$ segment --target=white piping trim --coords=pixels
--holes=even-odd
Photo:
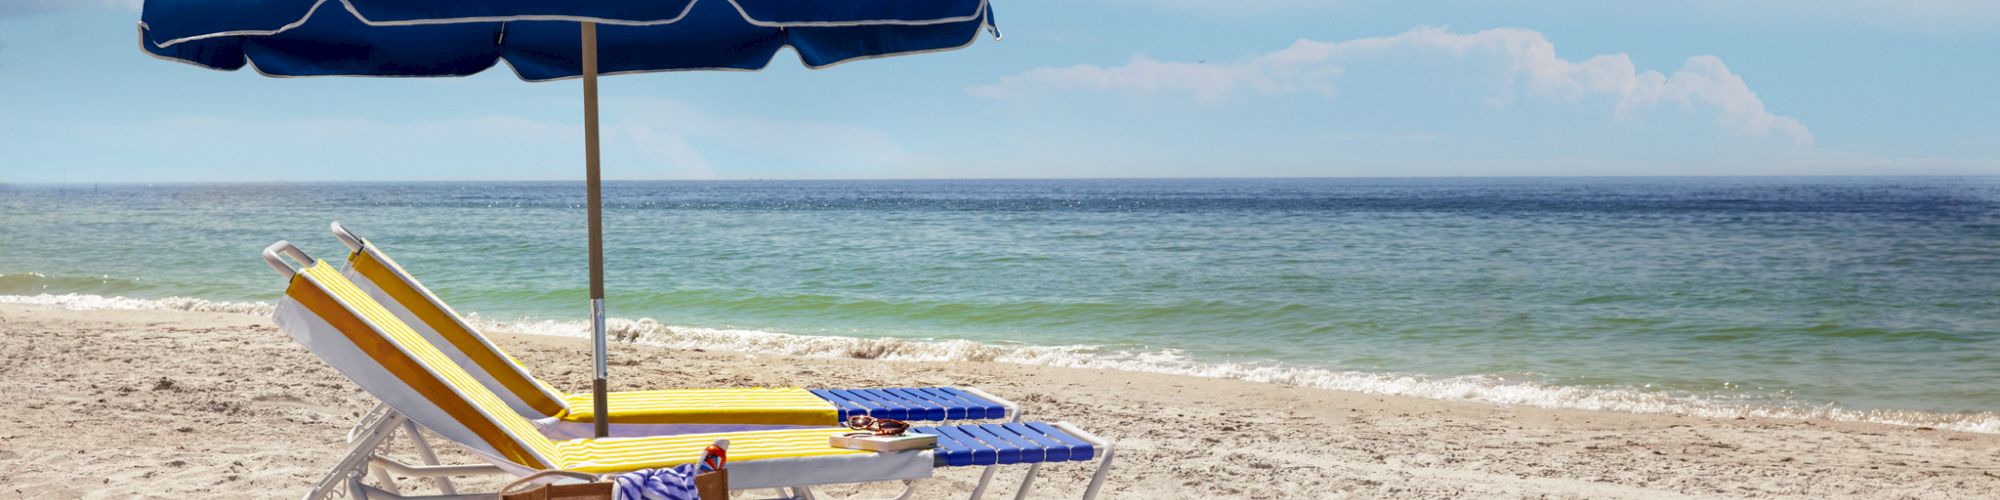
[[[849,27],[879,25],[904,25],[913,26],[943,24],[968,21],[984,16],[988,0],[981,0],[980,4],[970,15],[926,20],[883,19],[877,20],[814,22],[777,22],[760,20],[752,17],[737,0],[728,0],[736,9],[746,22],[756,26],[784,28],[789,27]]]
[[[265,71],[257,64],[255,59],[247,51],[242,54],[245,66],[262,76],[282,79],[325,78],[412,78],[467,77],[488,71],[495,65],[490,63],[476,71],[462,75],[356,75],[342,74],[320,75],[281,75]],[[143,44],[153,43],[144,34],[148,28],[142,22],[139,26],[141,35],[142,53],[156,59],[180,63],[204,69],[223,72],[232,72],[238,69],[221,68],[185,59],[163,56],[146,49]],[[154,44],[163,50],[166,46]],[[504,57],[496,57],[495,60],[504,60]],[[538,81],[520,78],[525,81]]]
[[[218,32],[173,39],[165,43],[153,42],[157,47],[163,48],[188,41],[227,36],[266,36],[273,35],[299,27],[306,23],[327,0],[318,0],[300,19],[273,30],[242,30]],[[142,28],[150,29],[147,23],[142,20],[139,24]]]
[[[769,65],[769,60],[757,68],[749,69],[726,67],[674,68],[629,70],[613,72],[599,72],[600,76],[670,72],[715,71],[746,72],[759,72]],[[551,78],[531,79],[520,73],[519,68],[515,66],[511,60],[501,56],[500,60],[516,75],[517,79],[527,82],[536,83],[572,80],[581,78],[581,74],[570,76]]]
[[[806,63],[802,54],[789,42],[782,45],[781,48],[790,48],[799,59],[802,66],[814,70],[820,70],[852,62],[893,57],[955,51],[974,45],[978,41],[980,29],[993,30],[998,40],[997,31],[991,23],[984,23],[979,29],[975,29],[966,42],[960,45],[921,50],[852,57],[823,65],[816,66]],[[630,70],[600,73],[599,76],[610,76],[634,74],[704,71],[754,72],[761,72],[767,69],[776,57],[775,53],[772,58],[755,68],[711,67],[651,69]],[[502,56],[501,60],[523,81],[536,83],[572,80],[581,78],[581,75],[540,79],[531,79],[521,74],[511,61]]]
[[[392,21],[374,21],[361,14],[350,0],[341,0],[349,12],[365,24],[372,26],[408,26],[454,24],[484,22],[533,21],[567,21],[629,26],[641,26],[662,25],[675,23],[685,18],[699,0],[691,0],[680,14],[672,18],[655,20],[636,20],[605,18],[586,16],[550,15],[481,16],[454,18],[438,18]]]
[[[142,46],[140,51],[146,55],[153,58],[167,61],[175,62],[213,71],[228,72],[232,72],[236,70],[211,66],[190,60],[164,56],[153,52],[145,47],[146,44],[153,44],[146,35],[147,28],[143,22],[138,25],[139,31],[139,41]]]
[[[461,75],[362,75],[340,74],[316,75],[283,75],[266,72],[257,64],[255,59],[246,51],[244,55],[248,67],[262,76],[273,78],[288,79],[321,78],[380,78],[403,79],[453,77],[467,77],[481,73],[491,69],[494,65],[491,61],[485,66],[475,71]],[[503,60],[505,57],[495,57],[494,60]]]
[[[975,44],[982,29],[991,33],[996,41],[1001,39],[1000,33],[988,16],[988,21],[981,24],[964,44],[938,48],[852,57],[817,66],[807,63],[803,55],[788,41],[780,47],[791,47],[802,65],[809,69],[820,70],[852,62],[884,58],[945,52],[959,50]],[[316,78],[320,77],[371,78],[425,78],[470,76],[490,70],[497,64],[491,63],[477,71],[461,75],[280,75],[263,71],[247,51],[243,55],[247,66],[260,75],[273,78]],[[161,49],[183,42],[221,36],[267,36],[287,30],[306,21],[302,19],[298,23],[270,32],[229,32],[177,39],[165,44],[154,42],[146,34],[150,28],[143,21],[139,23],[141,44],[150,43]],[[711,67],[644,69],[600,73],[600,76],[673,72],[709,71],[760,72],[766,69],[775,56],[755,68]],[[581,75],[551,78],[533,79],[522,74],[512,61],[502,55],[495,58],[498,62],[506,64],[519,80],[538,83],[579,79]],[[142,51],[153,58],[177,62],[215,71],[235,71],[181,59],[159,55],[142,47]],[[979,16],[985,16],[989,7],[983,0]]]
[[[392,21],[377,21],[369,19],[358,10],[350,0],[339,0],[345,9],[359,21],[371,26],[407,26],[519,21],[567,21],[629,26],[651,26],[673,24],[685,19],[700,0],[691,0],[679,15],[671,19],[641,20],[617,19],[583,16],[551,15],[488,16],[480,17],[444,18]],[[776,23],[751,18],[735,0],[729,0],[747,24],[763,27],[855,27],[878,25],[905,25],[914,26],[944,24],[968,21],[985,16],[988,8],[988,0],[983,0],[971,15],[928,20],[879,20],[824,22]],[[275,35],[302,26],[329,0],[318,0],[300,19],[272,30],[236,30],[194,35],[161,42],[153,41],[156,47],[163,48],[189,41],[228,36],[266,36]],[[147,23],[140,21],[141,28],[148,28]]]
[[[799,56],[801,64],[809,69],[818,70],[830,68],[852,62],[894,57],[955,51],[968,47],[976,43],[979,37],[980,28],[975,28],[972,34],[965,43],[959,45],[920,50],[858,56],[836,61],[823,65],[815,66],[805,62],[802,54],[794,47],[793,52]],[[981,28],[990,26],[982,24]],[[787,47],[792,47],[788,42]]]
[[[990,11],[987,11],[984,23],[984,27],[991,35],[995,41],[1000,41],[1005,37],[997,26],[992,20]]]

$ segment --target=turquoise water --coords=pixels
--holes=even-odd
[[[1431,397],[1639,411],[1772,414],[1834,413],[1866,419],[2000,426],[2000,325],[2000,178],[1405,179],[711,182],[612,183],[607,187],[608,309],[626,332],[656,344],[918,359],[973,359],[1163,371]],[[453,305],[501,328],[557,334],[580,333],[585,301],[582,193],[576,183],[431,183],[427,184],[0,186],[0,294],[21,302],[42,294],[273,302],[284,283],[256,257],[265,244],[287,238],[328,261],[344,258],[325,226],[336,219],[375,241]]]

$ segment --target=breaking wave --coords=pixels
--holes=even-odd
[[[995,362],[1058,367],[1104,369],[1217,378],[1362,393],[1545,408],[1685,415],[1714,418],[1759,417],[1790,419],[1820,419],[1929,427],[1981,433],[2000,433],[2000,413],[1945,413],[1903,410],[1858,410],[1829,405],[1758,405],[1727,402],[1704,397],[1628,389],[1547,385],[1487,375],[1436,377],[1290,366],[1273,363],[1219,363],[1199,361],[1176,349],[1140,351],[1093,345],[1048,346],[982,343],[973,341],[797,335],[764,331],[671,326],[646,317],[637,320],[614,318],[607,321],[607,331],[616,341],[674,349],[696,349],[810,357],[942,362]],[[273,305],[261,302],[219,302],[193,298],[141,299],[84,294],[0,295],[0,303],[35,305],[75,310],[166,310],[269,315]],[[474,314],[468,319],[484,331],[582,338],[588,334],[585,321],[489,320]]]
[[[261,302],[224,302],[185,297],[171,297],[156,299],[145,299],[70,293],[66,294],[11,295],[0,295],[0,303],[34,305],[73,310],[160,310],[268,315],[273,311],[273,304]]]
[[[1218,378],[1351,392],[1558,409],[1573,409],[1681,415],[1715,418],[1756,417],[1791,419],[1821,419],[1929,427],[1981,433],[2000,433],[2000,413],[1946,413],[1888,409],[1858,410],[1829,405],[1758,405],[1726,402],[1698,396],[1669,394],[1644,390],[1550,385],[1486,375],[1438,377],[1290,366],[1273,363],[1221,363],[1198,361],[1178,350],[1132,351],[1092,345],[1049,346],[992,344],[970,341],[796,335],[763,331],[670,326],[649,318],[634,320],[613,318],[607,321],[607,332],[617,341],[677,349],[697,349],[814,357],[944,362],[996,362],[1059,367],[1103,369]],[[473,316],[473,322],[481,330],[585,338],[588,326],[582,321],[493,321]]]

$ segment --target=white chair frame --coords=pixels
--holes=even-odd
[[[377,404],[347,434],[350,451],[303,496],[303,500],[321,500],[343,492],[351,499],[495,500],[499,493],[460,494],[449,478],[508,474],[503,468],[489,464],[449,465],[440,464],[421,427],[384,404]],[[1107,476],[1113,462],[1113,448],[1110,442],[1063,422],[1057,422],[1052,425],[1092,445],[1100,455],[1096,470],[1083,495],[1084,500],[1094,500]],[[379,452],[399,430],[403,430],[423,464],[409,464],[383,455]],[[429,478],[436,482],[440,495],[405,496],[395,481],[397,475],[415,478]],[[808,485],[778,489],[774,500],[812,500],[816,498]],[[1014,496],[1016,500],[1025,499],[1040,471],[1042,463],[1034,463],[1028,468]],[[985,466],[978,483],[968,497],[972,500],[981,499],[1000,465]],[[1019,422],[1021,416],[1012,402],[991,398],[1006,405],[1013,422]],[[905,481],[904,490],[893,499],[907,499],[912,493],[913,481]],[[372,474],[379,486],[366,484],[365,479]]]

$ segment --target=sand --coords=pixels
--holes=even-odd
[[[1511,407],[1362,394],[1197,377],[985,363],[937,363],[795,358],[741,353],[676,351],[619,344],[611,379],[615,389],[709,386],[852,386],[925,384],[977,386],[1021,402],[1033,419],[1070,421],[1117,442],[1116,461],[1106,498],[1430,498],[1453,497],[1618,498],[1747,497],[1846,498],[2000,498],[2000,435],[1829,421],[1706,418]],[[344,451],[343,433],[374,401],[258,316],[170,311],[76,311],[0,303],[0,396],[16,421],[0,430],[0,498],[295,498]],[[501,334],[495,340],[544,378],[565,389],[587,388],[586,340]],[[1089,467],[1069,464],[1045,468],[1034,498],[1074,497],[1082,491]],[[948,469],[920,485],[915,498],[963,496],[978,476],[972,469]],[[892,489],[845,487],[822,490],[825,497],[890,494]],[[995,481],[1010,492],[1021,467]]]

